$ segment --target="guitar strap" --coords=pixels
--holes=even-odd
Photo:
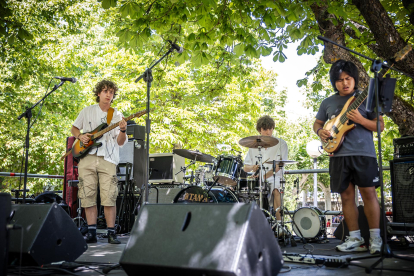
[[[107,118],[107,125],[110,126],[113,116],[114,110],[115,109],[111,107],[108,109]]]

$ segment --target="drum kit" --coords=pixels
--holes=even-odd
[[[176,203],[222,203],[257,202],[267,218],[272,229],[277,237],[286,245],[290,242],[293,247],[296,243],[292,234],[287,227],[287,223],[292,223],[292,230],[303,240],[319,239],[324,235],[325,224],[320,217],[324,217],[319,209],[315,207],[311,209],[304,207],[297,210],[289,222],[284,223],[284,215],[290,215],[288,210],[284,206],[284,190],[285,186],[284,173],[284,166],[297,163],[296,161],[288,160],[262,160],[262,150],[277,145],[279,140],[271,136],[251,136],[242,139],[238,142],[241,146],[258,149],[259,154],[257,156],[259,168],[253,176],[249,176],[243,169],[243,161],[241,155],[220,155],[216,158],[210,155],[197,151],[182,149],[173,150],[174,153],[185,158],[192,160],[189,165],[182,167],[178,173],[184,173],[184,185],[187,178],[190,179],[190,184],[176,195],[173,202]],[[282,173],[280,179],[281,206],[274,211],[270,209],[267,203],[267,197],[271,192],[269,183],[262,180],[264,176],[266,168],[263,164],[272,164],[274,169],[277,164]],[[186,172],[188,167],[198,162],[202,162],[207,164],[199,166],[194,175],[186,176]],[[274,216],[275,212],[280,212],[282,221],[278,222]],[[273,180],[275,181],[275,173],[273,173]],[[311,220],[309,224],[306,224],[307,220]],[[313,220],[318,219],[319,223]]]

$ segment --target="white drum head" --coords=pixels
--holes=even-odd
[[[302,234],[304,238],[312,238],[316,237],[319,233],[321,225],[320,224],[320,220],[319,215],[314,209],[307,207],[302,207],[296,211],[293,217],[293,220],[296,224],[300,231],[300,233],[294,224],[293,229],[298,236]]]

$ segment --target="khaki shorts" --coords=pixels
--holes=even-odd
[[[78,196],[81,200],[81,206],[85,208],[95,206],[97,197],[97,189],[99,184],[100,190],[101,206],[115,206],[118,194],[118,190],[116,174],[116,165],[105,160],[103,156],[99,156],[88,154],[83,158],[82,158],[78,164],[79,181],[78,188]]]

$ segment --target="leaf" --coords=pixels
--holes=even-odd
[[[111,6],[111,1],[113,0],[102,0],[102,7],[105,9],[109,9]]]
[[[273,50],[271,47],[261,46],[263,47],[260,47],[262,57],[263,56],[267,56],[271,54]]]
[[[238,57],[244,54],[244,45],[243,45],[240,43],[238,44],[234,47],[234,52]]]

